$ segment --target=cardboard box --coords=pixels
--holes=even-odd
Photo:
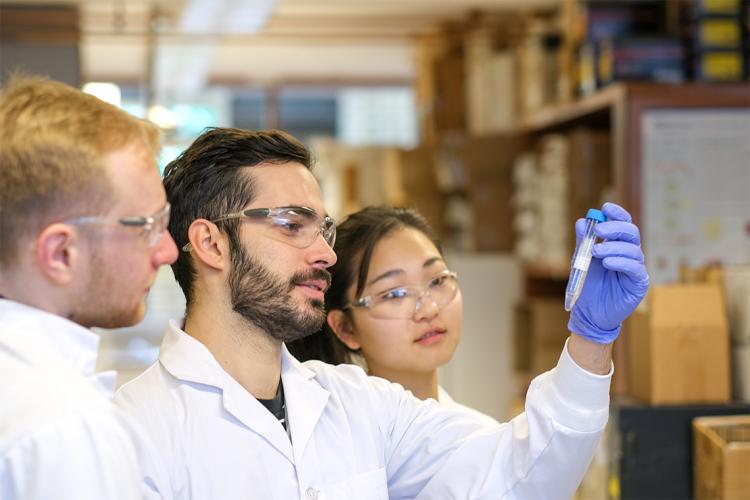
[[[632,315],[629,338],[627,343],[628,385],[631,395],[654,404],[674,404],[712,402],[725,402],[730,400],[729,345],[728,327],[721,288],[718,284],[681,284],[656,286],[650,290],[645,306]]]
[[[733,343],[731,348],[732,352],[732,376],[733,396],[736,400],[741,401],[750,402],[750,342],[746,343]]]
[[[564,309],[562,300],[544,299],[531,299],[523,302],[517,306],[514,312],[514,370],[519,371],[530,371],[534,376],[554,368],[558,361],[566,340],[570,334],[567,328],[568,314]]]
[[[730,335],[734,342],[738,343],[742,343],[750,345],[750,266],[738,266],[726,266],[721,273],[721,280],[723,284],[727,312],[730,328]],[[747,362],[750,363],[750,357]]]
[[[734,343],[745,343],[750,344],[750,265],[738,265],[726,266],[710,265],[708,266],[698,267],[680,266],[680,281],[684,283],[714,283],[722,285],[724,294],[723,296],[726,308],[726,312],[729,324],[730,337]]]
[[[696,499],[750,499],[750,415],[740,415],[736,416],[706,417],[693,419],[694,459],[694,493]]]
[[[614,438],[610,444],[613,472],[619,479],[620,492],[613,498],[630,499],[694,499],[693,452],[692,422],[695,418],[709,416],[750,415],[750,405],[733,403],[714,405],[676,405],[654,406],[636,403],[625,398],[613,398],[609,421],[610,435]]]
[[[722,285],[730,338],[730,352],[732,371],[732,395],[734,400],[750,402],[750,266],[742,265],[721,267],[715,265],[700,267],[680,266],[680,281],[686,283],[710,283]]]
[[[679,279],[680,283],[721,283],[723,279],[723,271],[721,266],[717,265],[713,265],[693,267],[682,264],[679,269]]]

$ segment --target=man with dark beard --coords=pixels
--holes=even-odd
[[[310,154],[302,144],[283,132],[251,132],[235,129],[207,130],[166,169],[164,182],[172,212],[169,229],[182,251],[172,268],[188,302],[184,321],[171,323],[163,341],[158,362],[118,392],[117,402],[142,424],[160,451],[154,463],[167,473],[174,499],[230,499],[545,498],[570,498],[584,474],[606,422],[611,372],[611,346],[622,320],[636,307],[648,285],[637,230],[624,210],[611,212],[613,220],[599,224],[609,241],[596,254],[593,277],[578,304],[580,317],[555,369],[536,378],[528,392],[525,412],[504,425],[489,425],[464,411],[441,408],[434,400],[420,401],[400,386],[366,374],[356,365],[331,366],[318,361],[298,362],[283,344],[319,330],[325,319],[324,294],[331,281],[327,268],[334,264],[335,224],[326,214],[318,184],[312,174]],[[608,256],[618,257],[602,267]],[[592,317],[583,305],[599,314]]]

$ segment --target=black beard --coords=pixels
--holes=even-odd
[[[309,306],[302,310],[294,306],[292,292],[297,284],[312,279],[321,279],[330,284],[330,273],[323,269],[313,269],[307,272],[294,274],[288,283],[284,283],[273,275],[265,266],[250,257],[239,244],[234,250],[232,258],[233,265],[228,281],[233,310],[274,339],[284,342],[289,342],[317,332],[323,325],[326,316],[323,300],[309,299]]]

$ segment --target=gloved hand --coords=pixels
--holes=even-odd
[[[614,203],[605,203],[602,208],[607,220],[596,225],[594,231],[597,237],[606,241],[594,245],[592,253],[593,257],[580,295],[571,312],[568,327],[570,331],[598,343],[605,344],[613,342],[619,334],[622,321],[632,313],[644,297],[648,289],[649,279],[640,245],[640,232],[627,211]],[[576,236],[579,241],[585,229],[585,219],[579,219],[576,223]]]

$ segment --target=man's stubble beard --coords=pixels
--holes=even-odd
[[[285,283],[274,275],[262,264],[249,256],[241,244],[233,249],[231,270],[228,283],[233,310],[274,339],[284,342],[289,342],[317,332],[322,326],[326,318],[324,302],[309,298],[303,311],[295,305],[295,299],[292,294],[296,284],[311,279],[321,279],[330,284],[330,273],[323,269],[313,269],[304,273],[297,273]]]
[[[92,242],[92,251],[89,264],[89,277],[85,285],[68,317],[72,321],[88,328],[94,327],[112,329],[132,326],[142,321],[144,312],[143,299],[126,301],[129,297],[125,296],[122,289],[117,285],[118,278],[114,276],[113,271],[101,257],[104,248],[96,242]]]

